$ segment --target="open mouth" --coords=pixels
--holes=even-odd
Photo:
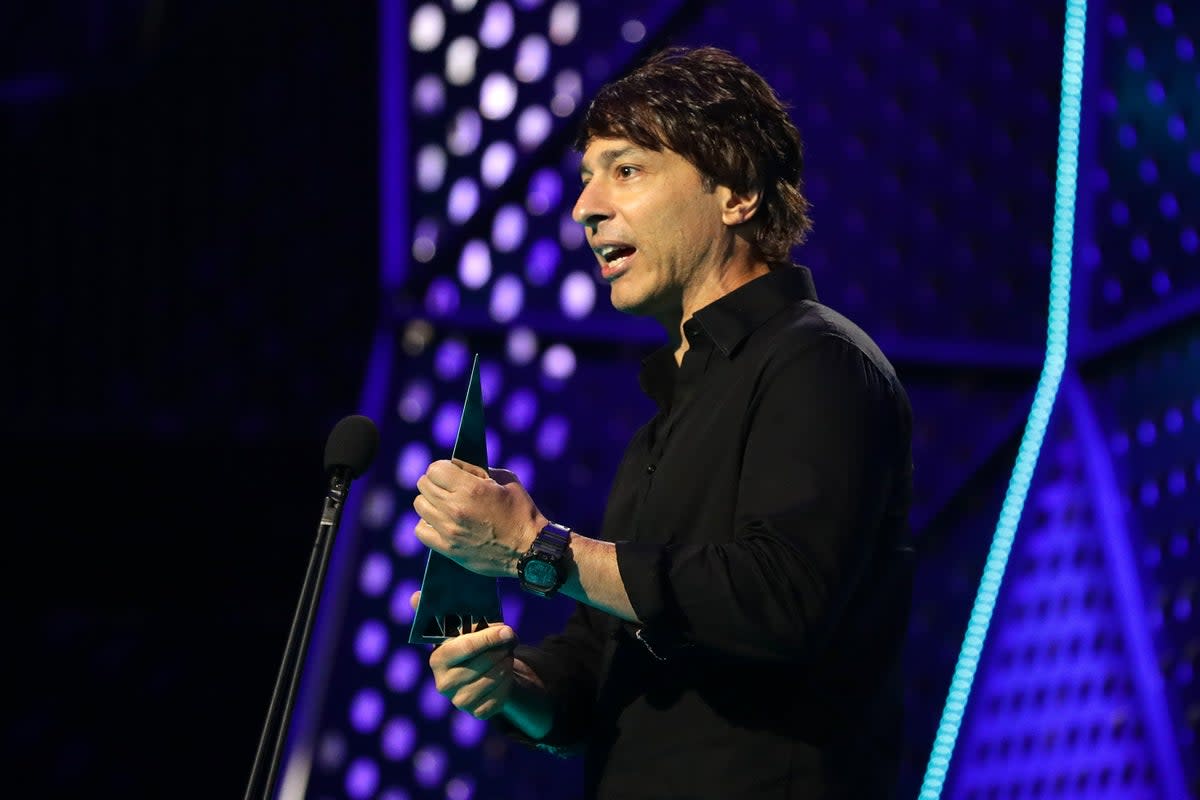
[[[602,262],[602,276],[607,279],[617,274],[625,265],[630,257],[636,252],[636,248],[628,245],[605,245],[595,249]]]

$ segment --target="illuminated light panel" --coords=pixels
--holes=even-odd
[[[533,462],[529,457],[515,453],[506,460],[505,468],[516,474],[523,486],[529,491],[533,491],[535,487],[536,474]],[[516,625],[513,620],[509,625]],[[512,619],[505,615],[506,620]]]
[[[432,406],[433,400],[433,390],[428,381],[418,378],[408,384],[402,394],[397,407],[397,412],[401,418],[410,423],[416,423],[422,419]]]
[[[513,72],[517,80],[524,83],[531,83],[542,79],[548,71],[550,59],[550,46],[546,38],[538,34],[529,34],[520,41],[517,50]]]
[[[347,770],[345,780],[345,789],[348,796],[354,800],[366,800],[374,795],[378,787],[379,779],[379,767],[373,760],[366,757],[359,757],[352,762]]]
[[[371,733],[378,729],[382,722],[385,708],[383,696],[378,690],[371,688],[364,688],[357,693],[350,705],[350,719],[352,727],[361,733]]]
[[[526,209],[533,215],[540,216],[557,208],[562,199],[563,189],[561,174],[556,170],[551,168],[542,168],[535,172],[530,181],[526,201]]]
[[[504,373],[497,363],[490,361],[481,361],[479,368],[480,387],[484,406],[487,407],[491,406],[502,390]]]
[[[621,33],[622,37],[626,42],[633,43],[641,42],[646,33],[645,25],[636,19],[632,19],[625,22],[621,28]]]
[[[1067,354],[1072,258],[1085,40],[1086,0],[1067,0],[1061,99],[1046,352],[1043,368],[983,572],[928,763],[919,796],[920,800],[936,800],[941,796],[998,595],[1024,505],[1064,371]]]
[[[434,359],[434,370],[438,377],[445,381],[453,381],[465,377],[470,359],[470,354],[465,344],[457,339],[448,339],[440,345]]]
[[[397,460],[395,472],[395,478],[398,485],[406,489],[415,489],[416,483],[432,460],[429,448],[422,442],[410,442],[402,450]]]
[[[447,781],[445,790],[446,796],[446,800],[471,800],[474,796],[474,783],[468,778],[459,776],[451,779]]]
[[[560,250],[554,241],[549,239],[539,239],[531,247],[528,254],[525,268],[527,280],[534,286],[544,286],[552,279],[557,269],[560,257]]]
[[[393,493],[385,489],[372,489],[367,495],[361,508],[360,518],[367,527],[379,527],[389,519],[394,510],[394,498]]]
[[[416,725],[409,719],[405,717],[399,717],[388,721],[383,727],[381,733],[381,750],[385,758],[395,761],[400,761],[408,758],[415,748],[418,736]]]
[[[508,3],[498,0],[488,5],[481,23],[479,33],[479,40],[486,48],[495,49],[505,46],[511,38],[514,30],[514,16],[512,8]]]
[[[425,302],[426,309],[431,315],[443,317],[449,316],[456,312],[459,306],[459,290],[456,284],[446,276],[438,276],[432,280],[427,290]]]
[[[410,691],[417,683],[422,673],[424,666],[423,660],[419,658],[414,650],[403,646],[394,652],[387,665],[385,675],[385,683],[390,690],[400,693]]]
[[[493,245],[497,251],[504,253],[512,252],[518,248],[526,235],[527,225],[525,212],[519,207],[513,204],[506,204],[498,210],[493,220],[492,233],[491,237]]]
[[[322,770],[331,771],[340,767],[345,760],[347,752],[346,738],[336,731],[328,731],[320,739],[316,753],[316,763]]]
[[[410,23],[409,43],[412,48],[419,52],[429,52],[433,50],[440,44],[445,32],[445,18],[443,12],[438,6],[428,2],[416,9],[412,16]]]
[[[408,557],[424,551],[424,546],[415,535],[414,530],[418,520],[415,512],[408,512],[396,525],[393,530],[392,543],[393,550],[399,555]],[[402,616],[411,616],[411,609],[402,613]],[[392,615],[393,619],[397,619],[397,614],[393,611]]]
[[[538,402],[536,393],[527,388],[519,388],[510,395],[505,405],[505,411],[501,423],[509,430],[515,432],[523,432],[531,428],[537,417]]]
[[[366,596],[377,597],[386,592],[391,583],[392,573],[391,559],[382,553],[371,553],[364,558],[360,569],[359,582],[359,588]],[[388,493],[389,498],[392,493]]]
[[[573,374],[576,366],[575,356],[570,347],[564,344],[555,344],[548,348],[543,354],[541,366],[543,372],[546,376],[556,380],[565,380]]]
[[[564,247],[571,249],[578,249],[584,244],[585,238],[585,233],[583,227],[572,219],[568,212],[560,219],[560,230],[559,235],[560,241]]]
[[[538,342],[536,334],[532,329],[525,327],[519,327],[511,330],[506,340],[506,352],[509,359],[514,365],[521,366],[527,365],[537,356]]]
[[[354,650],[360,663],[373,664],[380,662],[385,655],[388,645],[388,634],[386,625],[378,620],[368,619],[362,623],[355,638]]]

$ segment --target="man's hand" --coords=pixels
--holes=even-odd
[[[514,474],[505,470],[486,471],[480,467],[458,460],[433,462],[417,483],[418,495],[412,504],[420,518],[414,532],[424,544],[478,574],[495,577],[515,577],[517,560],[528,550],[537,534],[547,522]]]
[[[495,623],[486,629],[449,638],[433,650],[429,661],[438,691],[457,708],[482,720],[486,720],[503,710],[513,691],[514,681],[514,664],[513,649],[517,642],[515,631],[505,624]],[[415,610],[419,600],[420,592],[415,592],[410,600]]]

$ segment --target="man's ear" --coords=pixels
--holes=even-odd
[[[725,196],[723,200],[722,217],[725,224],[732,227],[745,224],[753,219],[757,212],[761,199],[761,191],[757,189],[752,189],[739,193],[722,186]]]

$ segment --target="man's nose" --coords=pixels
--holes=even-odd
[[[583,187],[573,208],[572,217],[575,221],[593,230],[604,220],[612,216],[611,209],[600,188],[596,185],[597,181],[593,180]]]

